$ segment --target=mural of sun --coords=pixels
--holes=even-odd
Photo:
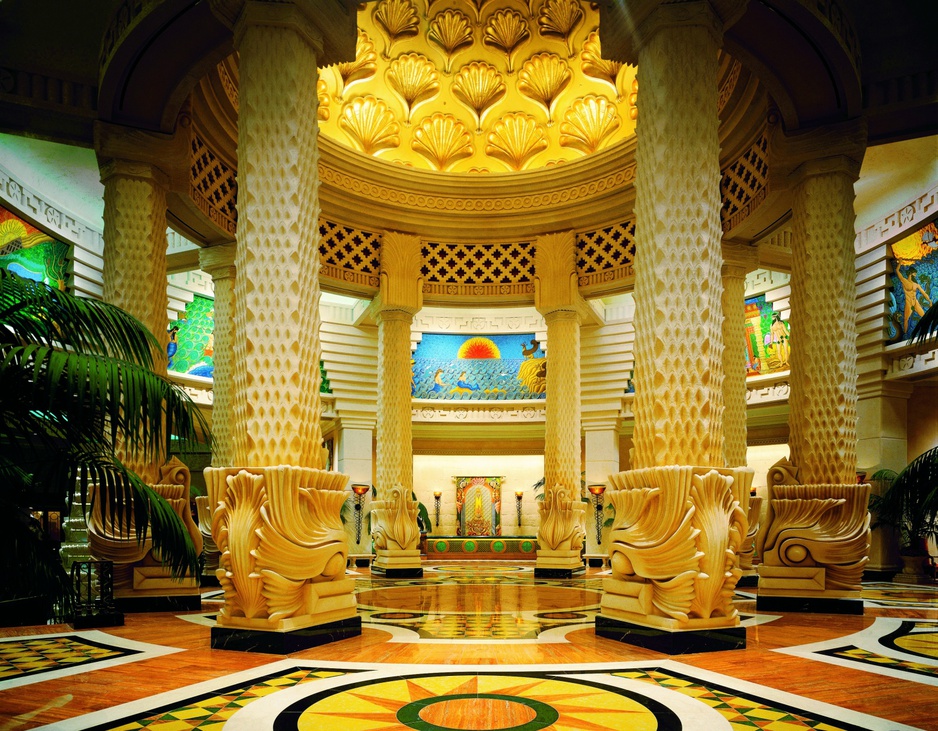
[[[299,731],[315,731],[326,728],[342,728],[351,731],[453,731],[459,729],[514,731],[620,731],[625,728],[631,731],[678,731],[683,727],[673,712],[649,698],[624,690],[587,683],[574,679],[507,674],[455,674],[410,677],[375,683],[338,692],[317,694],[293,705],[285,713],[299,713],[295,727]]]
[[[460,347],[458,351],[457,357],[461,359],[498,359],[501,357],[499,349],[495,343],[490,339],[485,337],[473,337],[466,340]]]

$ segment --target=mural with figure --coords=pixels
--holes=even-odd
[[[547,359],[533,332],[504,335],[465,335],[425,333],[413,356],[412,394],[415,398],[457,400],[495,400],[540,399],[546,396]]]
[[[788,322],[781,319],[781,314],[775,311],[772,303],[767,301],[765,294],[745,299],[745,326],[747,354],[747,377],[790,370],[790,330]]]
[[[905,340],[924,312],[932,306],[938,297],[938,224],[931,222],[914,233],[895,242],[890,246],[893,259],[887,326],[887,336],[890,341]]]
[[[69,248],[67,244],[54,239],[5,208],[0,207],[0,267],[7,269],[25,278],[44,282],[65,292],[68,276],[68,260]]]
[[[213,377],[214,369],[214,299],[194,294],[193,300],[186,305],[185,313],[180,315],[179,319],[170,323],[168,330],[170,337],[167,350],[169,360],[168,369],[175,372],[208,377]]]

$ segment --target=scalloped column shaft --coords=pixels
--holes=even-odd
[[[857,399],[856,300],[854,246],[854,166],[834,160],[833,169],[825,164],[807,164],[795,186],[792,205],[791,352],[790,437],[791,461],[798,466],[802,484],[848,484],[856,481]]]
[[[212,417],[212,465],[216,467],[231,466],[234,462],[234,372],[232,359],[234,340],[233,314],[235,271],[234,263],[235,245],[223,245],[199,250],[200,268],[212,276],[214,288],[214,342],[215,348]]]
[[[561,311],[546,313],[547,340],[555,346],[550,349],[547,373],[547,391],[544,457],[545,485],[548,490],[558,483],[579,493],[581,456],[580,441],[580,327],[577,312]]]
[[[663,25],[640,49],[638,69],[642,104],[637,129],[635,300],[635,468],[669,465],[723,465],[723,377],[720,291],[721,244],[717,94],[717,45],[713,26],[695,25]],[[680,100],[679,114],[674,109],[675,100]]]
[[[743,324],[745,320],[745,287],[746,267],[735,264],[724,264],[722,269],[723,289],[722,301],[723,323],[722,327],[724,348],[723,355],[724,374],[723,395],[725,408],[724,415],[725,461],[727,466],[745,466],[747,462],[747,423],[745,330]]]
[[[411,397],[411,363],[410,336],[413,314],[400,310],[385,310],[378,313],[378,389],[376,455],[376,478],[379,494],[383,498],[383,491],[400,484],[410,494],[413,484]]]
[[[317,56],[302,28],[288,23],[266,22],[262,13],[243,14],[234,36],[240,56],[239,186],[234,325],[237,336],[234,352],[236,442],[234,464],[321,467],[321,446],[319,381],[318,240]]]

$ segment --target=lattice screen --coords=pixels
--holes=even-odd
[[[768,178],[767,137],[763,134],[751,148],[740,156],[737,160],[722,171],[720,188],[723,205],[721,212],[721,223],[724,231],[731,230],[750,214],[762,201],[766,195]]]
[[[607,283],[634,276],[633,266],[635,251],[635,219],[628,220],[596,231],[578,233],[576,244],[576,264],[579,286],[585,287],[606,282]]]
[[[319,229],[320,276],[377,289],[379,282],[381,238],[380,234],[360,230],[320,218]]]
[[[420,250],[423,260],[421,271],[424,278],[424,293],[431,293],[479,295],[501,295],[533,292],[534,262],[534,244],[530,242],[499,244],[477,244],[425,242]]]
[[[192,133],[190,143],[190,196],[204,213],[215,223],[231,234],[235,235],[237,220],[237,186],[234,170],[220,160],[196,132]]]

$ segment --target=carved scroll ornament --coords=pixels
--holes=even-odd
[[[575,490],[558,484],[552,489],[545,490],[544,499],[537,504],[540,515],[540,526],[537,537],[540,547],[555,551],[578,551],[582,548],[585,538],[585,531],[583,527],[583,519],[587,505],[578,498]]]
[[[386,492],[386,499],[372,501],[372,517],[374,526],[372,534],[375,549],[387,551],[404,550],[416,550],[420,538],[417,520],[418,508],[416,503],[402,486],[396,485]]]

